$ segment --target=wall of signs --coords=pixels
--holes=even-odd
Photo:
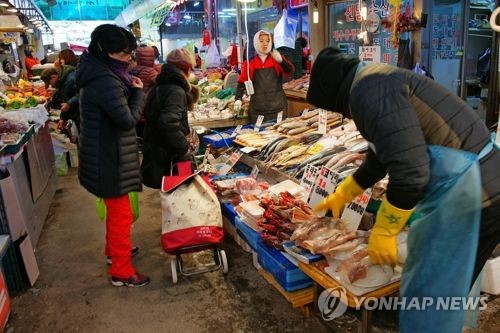
[[[439,6],[435,6],[432,15],[432,22],[430,26],[432,30],[431,45],[431,55],[432,59],[453,59],[460,58],[460,55],[457,55],[457,51],[460,51],[462,42],[461,43],[462,27],[463,25],[461,15],[463,15],[460,2],[459,5]]]
[[[329,35],[330,45],[338,47],[345,52],[352,55],[359,55],[360,43],[358,39],[358,35],[361,31],[361,17],[359,7],[359,2],[357,1],[348,1],[331,4],[328,9],[329,21]],[[397,61],[397,49],[391,48],[390,33],[383,28],[379,23],[378,26],[370,26],[370,37],[373,45],[380,46],[380,62],[396,65]],[[368,17],[382,19],[388,16],[389,12],[389,4],[388,0],[367,0]]]

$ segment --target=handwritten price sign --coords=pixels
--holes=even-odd
[[[300,185],[306,190],[307,196],[307,198],[306,202],[310,197],[312,188],[313,188],[316,181],[317,176],[319,173],[319,168],[308,164],[306,167],[305,171],[300,182]]]
[[[321,110],[319,111],[318,120],[318,132],[323,135],[326,134],[327,128],[327,111],[325,110]]]
[[[218,173],[221,175],[224,175],[228,173],[235,164],[236,164],[243,154],[243,153],[239,151],[235,151],[228,159],[225,164],[221,167]]]
[[[318,203],[329,195],[335,190],[339,177],[338,173],[329,169],[324,166],[322,166],[318,175],[314,186],[311,192],[309,201],[309,205],[312,207],[316,206]]]
[[[360,223],[367,206],[370,200],[372,190],[373,189],[369,188],[364,191],[364,193],[355,198],[353,201],[347,204],[342,214],[341,218],[344,222],[348,231],[354,231],[358,229]]]

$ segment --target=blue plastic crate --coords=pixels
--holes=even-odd
[[[235,220],[236,231],[245,242],[251,247],[253,251],[257,251],[258,242],[261,240],[260,234],[254,230],[244,222],[238,217],[236,217]]]
[[[258,261],[261,266],[275,278],[275,279],[284,290],[290,292],[306,288],[312,286],[313,282],[311,278],[310,278],[291,262],[279,251],[273,248],[268,247],[263,243],[260,240],[257,245]]]
[[[235,219],[238,215],[233,206],[229,203],[221,203],[221,207],[222,213],[230,222],[234,227],[235,225]]]
[[[231,135],[233,131],[233,129],[230,130],[218,133],[213,133],[203,136],[202,139],[203,143],[207,145],[209,144],[214,148],[221,148],[227,146],[231,146],[235,138],[236,137],[231,137]]]

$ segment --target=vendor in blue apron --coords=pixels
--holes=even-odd
[[[337,218],[346,204],[388,174],[389,180],[386,194],[381,203],[368,243],[368,253],[373,264],[395,264],[397,260],[397,236],[413,214],[408,241],[408,254],[401,280],[400,297],[413,298],[433,297],[434,305],[414,310],[400,309],[400,332],[461,332],[464,315],[464,310],[442,310],[436,307],[437,297],[467,297],[470,289],[487,260],[500,240],[500,152],[492,142],[487,128],[474,110],[458,97],[434,81],[422,75],[385,64],[367,64],[332,47],[321,50],[313,65],[307,97],[308,102],[318,107],[342,113],[345,117],[352,118],[361,134],[370,144],[365,161],[353,175],[346,178],[331,195],[318,204],[315,210],[330,210]]]
[[[271,120],[276,120],[278,113],[283,111],[283,120],[287,112],[287,100],[282,86],[284,77],[293,74],[294,70],[294,66],[283,56],[277,50],[272,48],[273,43],[271,34],[267,31],[261,30],[254,35],[254,46],[256,54],[251,60],[243,63],[238,81],[238,85],[233,110],[237,112],[241,109],[241,100],[246,90],[245,82],[250,80],[253,85],[254,95],[247,91],[250,96],[250,103],[248,112],[249,120],[251,124],[255,123],[259,115],[264,115],[264,121]]]

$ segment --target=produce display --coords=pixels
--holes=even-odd
[[[198,86],[200,93],[200,97],[198,102],[193,111],[188,112],[188,119],[191,123],[197,121],[203,121],[235,118],[237,115],[233,110],[234,99],[236,92],[231,88],[224,89],[224,79],[228,72],[226,69],[220,68],[215,69],[209,69],[198,76],[192,74],[189,79],[190,83]],[[245,98],[242,102],[242,108],[245,115],[249,104],[249,99]]]
[[[36,107],[40,104],[45,103],[50,95],[46,90],[43,82],[41,81],[33,83],[34,82],[26,81],[20,79],[16,86],[6,86],[4,91],[0,93],[0,106],[8,110],[15,110],[23,108],[27,108]]]
[[[14,121],[1,117],[0,118],[0,140],[3,145],[16,143],[20,138],[20,136],[28,130],[29,124],[23,121]]]

